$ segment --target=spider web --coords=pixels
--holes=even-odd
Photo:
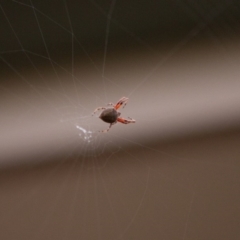
[[[12,0],[0,4],[3,37],[0,48],[1,72],[2,79],[0,84],[1,98],[1,167],[23,166],[19,169],[2,171],[1,177],[11,188],[1,187],[3,194],[1,205],[6,213],[0,220],[3,230],[1,234],[3,239],[164,239],[195,239],[200,236],[206,239],[211,238],[226,239],[221,226],[225,223],[227,236],[237,231],[237,225],[226,226],[227,214],[219,210],[227,206],[229,213],[235,214],[239,198],[215,201],[227,195],[237,195],[239,183],[238,172],[240,167],[236,160],[237,148],[234,137],[223,141],[213,137],[196,144],[190,140],[171,145],[171,141],[195,134],[237,125],[239,121],[239,83],[238,65],[239,57],[237,39],[239,4],[234,1],[214,2],[169,1],[147,3],[143,9],[138,2],[100,1],[64,1]],[[110,102],[117,102],[123,95],[130,99],[125,108],[120,110],[122,117],[136,118],[136,124],[115,124],[107,134],[98,133],[109,126],[92,113],[96,107],[105,106]],[[213,69],[228,67],[222,75],[205,69],[211,61]],[[206,230],[207,224],[215,226],[214,230]],[[166,26],[175,26],[174,32],[170,29]],[[231,76],[230,84],[224,80]],[[219,149],[223,143],[227,150]],[[188,85],[195,86],[188,92]],[[233,203],[223,205],[225,200]],[[150,15],[150,24],[145,24]],[[231,118],[226,121],[226,112]],[[15,231],[10,231],[10,222]],[[226,182],[222,181],[221,176],[225,176]],[[229,183],[234,187],[229,190]]]

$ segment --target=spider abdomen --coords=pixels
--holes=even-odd
[[[101,119],[105,122],[109,123],[113,123],[116,122],[118,117],[119,117],[120,113],[118,112],[113,108],[108,108],[104,110],[103,110],[99,117]]]

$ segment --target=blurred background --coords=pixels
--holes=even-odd
[[[240,25],[240,5],[238,1],[220,0],[193,1],[189,0],[145,1],[86,0],[41,1],[37,0],[10,0],[0,2],[0,108],[1,112],[0,123],[0,238],[8,240],[15,239],[182,239],[239,239],[240,233],[240,180],[239,176],[240,168],[240,110],[240,73],[239,69],[240,59],[239,29]],[[124,95],[130,99],[124,109],[119,109],[121,116],[134,118],[137,123],[125,125],[118,123],[106,134],[98,133],[109,126],[98,118],[100,112],[92,116],[95,108],[116,102]]]

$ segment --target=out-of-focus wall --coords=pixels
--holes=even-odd
[[[1,111],[0,124],[0,213],[0,239],[185,239],[239,239],[239,182],[240,154],[239,150],[240,90],[239,5],[238,1],[144,1],[140,2],[128,1],[52,1],[48,2],[32,0],[28,1],[6,1],[0,4],[0,27],[2,34],[0,41],[0,107]],[[97,106],[104,106],[109,102],[116,102],[122,95],[130,98],[127,106],[121,110],[121,116],[135,118],[137,123],[126,125],[117,124],[106,134],[97,132],[109,126],[91,114]]]

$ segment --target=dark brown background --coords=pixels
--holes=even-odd
[[[1,35],[0,42],[0,107],[1,111],[0,160],[0,239],[8,239],[195,239],[239,239],[240,235],[240,181],[239,174],[240,170],[239,125],[240,83],[239,76],[240,50],[239,41],[240,5],[238,1],[176,1],[73,1],[52,1],[1,1],[0,22]],[[122,96],[130,97],[129,102],[121,115],[136,118],[136,124],[114,126],[108,134],[95,133],[108,126],[95,117],[91,117],[91,112],[98,106],[117,101]],[[83,140],[84,133],[76,129],[76,125],[93,132],[90,144]]]

